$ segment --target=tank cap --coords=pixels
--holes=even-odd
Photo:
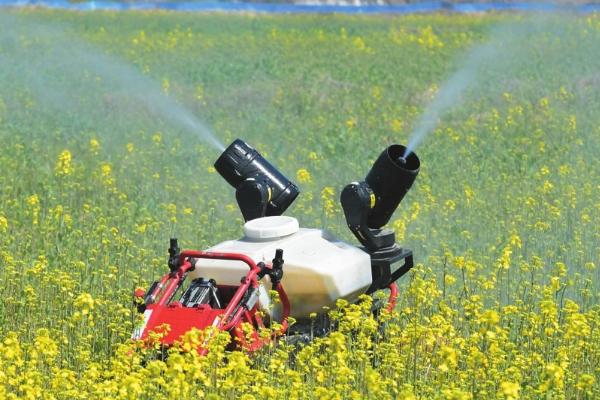
[[[290,235],[299,231],[299,227],[298,220],[295,218],[287,216],[272,216],[268,217],[259,218],[246,222],[244,226],[244,233],[247,238],[254,239],[272,239]]]

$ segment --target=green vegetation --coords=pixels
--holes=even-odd
[[[225,397],[288,398],[597,398],[600,394],[600,230],[600,134],[599,17],[548,17],[534,23],[514,15],[366,17],[332,16],[273,16],[165,13],[75,13],[35,10],[0,12],[0,386],[0,398],[184,398],[212,394]],[[303,192],[287,214],[296,216],[304,226],[324,227],[353,243],[337,199],[344,184],[363,177],[385,145],[407,142],[412,128],[442,82],[461,64],[461,53],[490,37],[496,24],[530,27],[514,50],[509,47],[490,62],[461,102],[417,150],[422,162],[421,174],[390,223],[403,246],[413,249],[418,266],[402,280],[398,311],[388,316],[382,331],[363,305],[337,312],[342,330],[297,352],[282,345],[253,358],[237,352],[220,359],[224,347],[218,342],[206,360],[189,353],[142,365],[128,341],[136,319],[131,292],[165,272],[168,237],[178,236],[184,247],[202,249],[223,240],[240,236],[242,222],[232,190],[211,167],[220,152],[147,104],[163,101],[145,84],[152,81],[170,102],[182,105],[207,124],[225,145],[237,137],[247,140],[289,177],[297,181]],[[111,67],[110,60],[115,60],[134,67]]]

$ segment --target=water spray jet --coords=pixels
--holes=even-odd
[[[23,86],[35,96],[36,103],[53,114],[62,113],[78,117],[72,119],[98,129],[118,123],[124,123],[117,130],[140,130],[144,128],[185,133],[220,152],[226,148],[208,126],[188,107],[166,93],[156,80],[142,73],[135,66],[123,59],[111,54],[73,34],[67,25],[44,21],[34,22],[18,15],[0,14],[0,43],[5,47],[0,53],[0,73],[5,76],[5,81]],[[20,43],[25,40],[31,43],[25,47]]]

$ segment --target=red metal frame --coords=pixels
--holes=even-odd
[[[266,327],[258,311],[258,303],[248,310],[241,304],[247,291],[254,287],[257,291],[260,285],[258,275],[261,270],[251,258],[243,254],[235,253],[224,253],[184,250],[179,255],[179,269],[163,276],[153,291],[149,295],[150,301],[145,310],[145,324],[138,336],[139,339],[148,340],[150,331],[161,331],[161,326],[168,324],[169,328],[160,339],[161,343],[165,345],[171,345],[180,340],[181,336],[193,328],[202,329],[213,326],[222,331],[230,331],[235,346],[250,351],[255,351],[271,341],[274,337],[284,334],[287,330],[290,311],[290,303],[283,286],[279,282],[275,287],[282,305],[281,327],[275,331],[267,339],[259,337],[259,330]],[[208,305],[189,308],[172,301],[172,297],[185,279],[189,271],[195,267],[190,263],[190,258],[217,259],[222,260],[241,261],[248,265],[249,270],[225,308],[221,309],[214,309]],[[200,354],[206,354],[206,348],[198,348]],[[243,327],[245,323],[250,330],[244,333]]]
[[[394,282],[387,287],[390,289],[390,295],[389,297],[387,311],[392,312],[395,308],[397,304],[397,300],[399,293],[397,284]]]

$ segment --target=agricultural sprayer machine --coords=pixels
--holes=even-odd
[[[235,188],[236,199],[245,220],[244,235],[241,239],[222,242],[205,251],[181,250],[175,238],[170,241],[168,265],[169,271],[146,291],[136,291],[136,296],[143,299],[139,309],[144,315],[144,321],[133,334],[134,339],[146,340],[151,332],[168,325],[167,331],[159,339],[166,347],[178,341],[185,333],[194,328],[201,330],[208,327],[230,332],[233,346],[254,352],[277,336],[285,334],[306,337],[309,329],[314,332],[314,315],[324,316],[327,308],[333,307],[339,298],[355,303],[361,294],[371,294],[380,289],[389,289],[388,307],[394,308],[398,292],[396,281],[413,267],[412,251],[399,247],[392,230],[383,229],[418,174],[420,161],[414,152],[404,158],[405,146],[393,145],[383,151],[363,181],[350,183],[342,191],[340,200],[348,226],[362,246],[354,246],[338,239],[321,229],[300,228],[297,219],[282,215],[299,194],[298,188],[244,141],[237,139],[223,152],[214,165],[225,180]],[[259,334],[261,328],[277,326],[267,338]],[[276,291],[280,301],[273,305],[269,289]],[[291,329],[288,325],[288,317],[293,317],[296,322]]]

